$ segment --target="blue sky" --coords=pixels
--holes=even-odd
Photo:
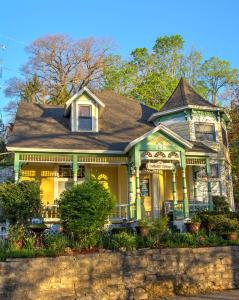
[[[10,77],[19,75],[19,67],[27,60],[23,47],[42,35],[61,33],[68,34],[75,38],[82,38],[91,36],[111,38],[116,42],[118,52],[127,58],[130,52],[137,47],[146,47],[151,48],[158,36],[174,34],[181,34],[185,40],[188,48],[192,46],[201,51],[206,59],[212,56],[218,56],[223,59],[229,60],[233,66],[239,68],[239,38],[238,34],[239,24],[238,12],[239,8],[239,0],[158,0],[87,0],[83,1],[79,0],[7,0],[1,1],[0,16],[0,44],[6,44],[6,50],[0,50],[0,57],[3,61],[3,74],[0,80],[0,110],[9,100],[4,97],[3,92],[5,81]]]

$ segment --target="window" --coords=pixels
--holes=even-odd
[[[79,112],[78,125],[78,129],[84,131],[91,131],[92,129],[92,109],[91,105],[79,105]]]
[[[214,178],[219,178],[220,174],[220,169],[219,164],[211,164],[210,166],[211,172],[211,176],[209,177]],[[198,178],[205,178],[207,177],[206,172],[206,170],[204,166],[203,168],[201,168],[197,175]]]
[[[195,132],[196,140],[203,141],[216,141],[215,126],[214,124],[199,123],[195,123]]]
[[[73,178],[73,171],[71,166],[69,165],[60,165],[59,168],[59,177],[62,178]],[[81,166],[83,165],[79,166],[78,171],[78,179],[81,179],[85,177],[85,166]]]
[[[228,147],[228,143],[226,131],[223,126],[221,126],[222,134],[222,140],[225,147]]]

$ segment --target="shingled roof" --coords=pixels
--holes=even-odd
[[[87,133],[71,132],[70,125],[70,121],[69,117],[64,117],[64,106],[54,106],[26,103],[22,102],[19,106],[16,117],[12,133],[10,134],[7,147],[12,147],[50,149],[92,150],[119,151],[123,151],[128,143],[151,130],[155,127],[152,122],[147,122],[148,117],[157,111],[140,103],[139,102],[117,94],[107,90],[99,92],[94,92],[101,100],[106,105],[99,119],[99,132],[91,132]]]
[[[160,112],[164,112],[170,110],[191,105],[207,107],[211,107],[215,108],[216,106],[206,100],[195,91],[188,83],[184,78],[181,78],[176,88],[170,97],[160,110]]]

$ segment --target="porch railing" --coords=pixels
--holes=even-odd
[[[58,205],[46,205],[45,207],[44,205],[43,212],[43,217],[46,222],[49,221],[57,221],[59,220],[59,216]]]
[[[131,204],[130,206],[127,204],[121,204],[116,206],[113,212],[113,213],[110,217],[110,219],[119,219],[121,220],[126,219],[128,218],[129,208],[130,210],[131,219],[135,217],[135,204]],[[60,220],[59,217],[58,205],[45,205],[43,209],[43,217],[46,222],[55,222]]]
[[[174,213],[174,217],[177,219],[180,219],[184,217],[183,214],[183,201],[178,201],[176,205],[174,205],[173,201],[165,201],[164,204],[164,213],[166,214],[170,213]],[[192,217],[195,213],[208,210],[208,203],[201,202],[189,201],[189,216]]]
[[[119,204],[121,205],[116,205],[115,209],[114,209],[113,213],[110,218],[111,219],[127,219],[128,214],[129,206],[128,204]]]

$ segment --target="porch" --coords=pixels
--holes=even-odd
[[[15,154],[15,180],[38,180],[40,183],[41,193],[41,197],[44,208],[43,216],[46,222],[50,223],[59,222],[57,199],[64,190],[77,183],[82,183],[89,176],[93,176],[98,179],[101,183],[113,193],[117,202],[114,212],[110,218],[111,222],[121,222],[124,220],[132,220],[144,218],[149,219],[156,218],[164,214],[172,213],[175,219],[181,219],[189,217],[196,211],[201,210],[210,209],[211,185],[207,177],[207,197],[199,202],[199,197],[196,184],[196,174],[200,168],[204,167],[209,170],[207,158],[185,158],[185,167],[182,167],[180,155],[176,155],[171,152],[151,152],[141,153],[141,162],[140,167],[136,167],[133,162],[129,162],[130,157],[124,156],[83,155],[41,154]]]

